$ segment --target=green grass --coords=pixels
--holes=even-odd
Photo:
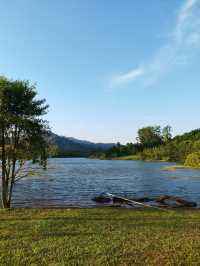
[[[101,265],[174,265],[199,265],[200,259],[200,211],[196,210],[176,210],[162,211],[150,209],[140,210],[104,208],[96,208],[94,209],[22,209],[0,210],[0,265],[21,265],[50,265],[54,266],[63,265],[92,265],[96,266]]]
[[[148,159],[142,160],[140,155],[127,155],[129,156],[124,156],[112,158],[115,160],[134,160],[145,161],[149,162],[147,161],[154,162],[166,162],[169,160],[165,159],[160,160]]]
[[[163,170],[170,171],[174,171],[180,169],[195,169],[200,170],[200,167],[196,167],[188,166],[181,164],[183,165],[178,165],[168,166],[164,167]],[[129,156],[125,156],[114,158],[114,160],[141,160],[140,156],[136,155],[127,155]],[[165,159],[161,160],[152,160],[148,159],[150,160],[144,160],[142,161],[147,161],[164,162],[168,162],[167,158],[165,161]]]
[[[197,169],[195,170],[200,170],[200,167],[194,167],[183,165],[174,165],[172,166],[167,166],[163,168],[163,170],[170,171],[175,171],[181,169],[195,169],[193,170]]]
[[[114,158],[114,160],[141,160],[141,157],[137,155],[129,155],[127,156],[123,156]]]

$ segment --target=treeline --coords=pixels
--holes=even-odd
[[[104,153],[95,154],[98,158],[105,159],[109,159],[121,157],[127,157],[127,159],[148,160],[160,160],[183,163],[188,166],[196,167],[200,167],[200,128],[184,134],[172,138],[171,127],[167,126],[162,129],[160,126],[148,126],[150,127],[145,127],[138,130],[137,143],[127,143],[126,145],[122,145],[118,142],[115,146]]]
[[[85,148],[81,148],[78,150],[74,150],[66,149],[65,147],[61,148],[51,142],[49,142],[49,145],[48,154],[50,158],[89,158],[94,156],[95,154],[95,157],[99,157],[101,153],[104,153],[105,151],[106,150],[100,149],[92,150]]]

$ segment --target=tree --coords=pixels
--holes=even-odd
[[[145,147],[154,147],[160,145],[162,142],[161,130],[160,126],[147,126],[149,127],[145,127],[138,130],[138,135],[137,139],[141,145],[142,144]]]
[[[170,125],[165,126],[162,130],[162,134],[163,140],[165,142],[167,142],[172,139],[171,129],[172,131],[172,129]]]
[[[1,77],[0,80],[0,142],[1,166],[2,191],[1,195],[3,208],[10,208],[11,203],[13,188],[17,181],[28,174],[27,162],[37,162],[44,167],[46,167],[47,149],[46,135],[48,130],[48,123],[40,117],[47,113],[48,107],[46,104],[44,99],[40,100],[36,99],[37,94],[35,86],[30,84],[29,81],[20,81],[18,80],[14,81]]]

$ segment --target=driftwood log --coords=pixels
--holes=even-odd
[[[194,202],[187,201],[181,198],[174,196],[167,195],[163,195],[161,196],[160,197],[156,199],[156,202],[167,206],[178,207],[196,207],[198,203]]]
[[[147,197],[143,198],[131,199],[115,195],[108,193],[104,194],[102,194],[98,196],[93,198],[92,200],[100,204],[113,204],[110,206],[117,206],[130,205],[134,207],[135,206],[139,205],[145,207],[151,207],[155,208],[168,207],[176,208],[181,207],[196,207],[198,203],[185,200],[179,197],[167,195],[162,195],[156,199],[148,198]],[[151,204],[150,205],[146,204],[143,203],[145,202],[151,202]]]
[[[140,206],[144,207],[148,207],[152,208],[161,209],[160,207],[151,205],[143,204],[145,203],[133,200],[127,198],[112,194],[108,193],[104,194],[106,195],[101,195],[92,199],[94,201],[98,203],[113,203],[112,207],[113,206],[115,206],[117,202],[118,206],[117,204],[118,208],[120,203],[123,207],[124,203],[125,205],[129,205],[133,207]]]
[[[109,203],[113,200],[109,197],[104,195],[101,195],[94,197],[92,200],[98,203]]]

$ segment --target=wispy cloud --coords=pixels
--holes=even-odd
[[[123,73],[118,75],[114,75],[112,79],[113,83],[117,84],[115,85],[120,84],[126,82],[130,80],[132,80],[144,75],[144,71],[143,68],[139,68],[139,67],[137,68],[132,70],[126,73]]]
[[[153,58],[149,61],[145,63],[141,63],[139,67],[131,70],[127,72],[114,75],[111,79],[111,85],[116,86],[121,85],[125,83],[137,80],[142,80],[146,85],[150,85],[156,81],[173,66],[183,64],[183,65],[187,64],[190,60],[191,56],[195,53],[197,49],[200,49],[200,0],[185,0],[184,4],[180,8],[177,13],[177,17],[175,26],[171,33],[167,43],[160,48]]]

